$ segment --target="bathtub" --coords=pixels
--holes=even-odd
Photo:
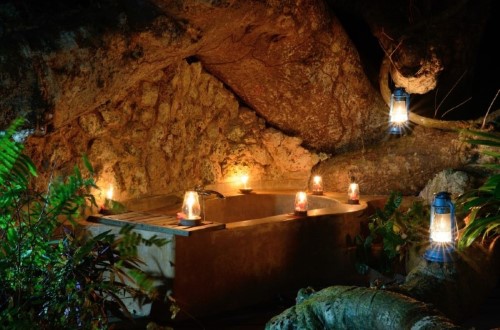
[[[259,193],[241,194],[228,196],[224,198],[220,198],[210,197],[206,198],[200,197],[200,203],[202,207],[202,218],[207,221],[226,224],[226,228],[233,228],[239,226],[247,226],[260,224],[271,221],[279,221],[279,219],[294,217],[294,204],[295,194],[291,193],[279,193],[261,192]],[[323,213],[349,212],[355,210],[359,210],[360,206],[348,207],[333,197],[318,195],[308,195],[308,215],[317,215]],[[166,214],[175,216],[181,207],[181,200],[176,200],[173,205],[162,206],[155,208],[148,204],[150,208],[147,211],[154,214]],[[144,208],[130,206],[130,210],[140,210]],[[162,203],[161,198],[157,202]]]
[[[186,233],[178,231],[176,219],[173,227],[147,225],[140,220],[135,223],[142,232],[160,233],[171,238],[171,243],[165,248],[169,251],[151,256],[145,248],[140,255],[147,264],[169,266],[161,271],[172,278],[172,293],[183,312],[179,315],[205,316],[270,301],[284,295],[291,295],[293,299],[298,289],[309,286],[319,288],[335,284],[352,284],[358,278],[354,266],[355,236],[360,232],[361,224],[366,221],[366,204],[354,205],[346,204],[331,196],[308,195],[309,210],[306,215],[295,215],[293,211],[295,192],[288,193],[256,192],[258,193],[232,195],[223,199],[209,198],[202,200],[204,221],[212,227],[183,229]],[[134,203],[135,209],[129,204],[129,209],[156,217],[175,218],[175,214],[180,210],[180,200],[169,200],[169,206],[163,198],[157,198],[155,202]],[[123,225],[124,222],[101,218],[92,220],[106,227]],[[165,309],[152,307],[151,312],[153,318],[165,316]]]

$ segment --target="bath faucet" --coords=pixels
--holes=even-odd
[[[195,190],[199,195],[206,196],[214,195],[218,197],[216,198],[225,198],[225,196],[221,193],[214,190],[205,189],[203,186],[197,185],[195,188]]]

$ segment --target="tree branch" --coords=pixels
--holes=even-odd
[[[412,112],[409,115],[409,120],[414,123],[425,127],[446,130],[452,130],[472,128],[485,122],[491,121],[500,116],[500,109],[488,114],[484,117],[472,120],[462,121],[448,121],[425,117]],[[391,65],[390,59],[386,56],[382,62],[379,74],[379,87],[382,97],[388,106],[390,106],[391,91],[389,85],[389,81]],[[404,88],[406,86],[399,86]]]

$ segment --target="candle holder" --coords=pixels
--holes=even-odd
[[[313,195],[323,195],[323,184],[322,177],[318,175],[317,175],[313,177],[312,192]]]
[[[109,215],[113,214],[113,197],[114,189],[113,185],[110,185],[106,193],[106,196],[104,202],[101,206],[99,210],[99,214],[105,215]]]
[[[294,205],[294,214],[297,215],[307,215],[308,205],[307,195],[305,191],[300,191],[296,193]]]
[[[183,226],[196,226],[201,224],[201,209],[199,201],[199,194],[195,191],[186,191],[184,197],[182,208],[182,213],[179,214],[179,224]]]
[[[248,175],[244,175],[241,177],[241,181],[243,185],[243,187],[239,189],[241,193],[246,194],[250,193],[253,189],[247,186],[248,180]]]
[[[359,186],[357,183],[353,182],[351,182],[348,189],[348,204],[359,204],[359,194],[360,196],[359,190]]]

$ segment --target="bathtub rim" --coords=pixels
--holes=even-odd
[[[202,234],[213,230],[218,231],[226,229],[248,228],[252,226],[261,225],[268,223],[272,223],[305,220],[309,218],[328,216],[339,216],[345,214],[352,214],[358,212],[361,217],[369,205],[365,202],[360,200],[360,204],[347,204],[347,199],[343,203],[338,196],[344,197],[344,194],[334,193],[325,193],[322,195],[314,195],[308,192],[308,196],[314,196],[314,198],[324,198],[336,201],[335,207],[323,208],[308,210],[306,215],[297,215],[293,213],[284,213],[266,217],[243,220],[227,223],[215,222],[209,222],[215,225],[223,225],[222,227],[205,231],[189,232],[184,233],[185,230],[178,230],[167,227],[146,225],[140,222],[132,223],[138,228],[158,232],[171,233],[175,235],[188,236]],[[86,221],[122,227],[127,221],[118,221],[111,219],[106,219],[106,217],[101,215],[91,215]],[[284,195],[295,196],[296,191],[269,190],[261,191],[257,190],[250,194],[271,195]],[[155,200],[160,200],[164,197],[171,201],[179,201],[178,197],[170,195],[163,195],[161,196],[154,196]],[[150,210],[128,210],[128,212],[132,212],[147,213],[153,215],[157,215],[160,213],[155,213],[155,209]],[[179,210],[180,204],[173,204],[171,210],[173,215]],[[227,197],[245,195],[241,193],[226,195]]]
[[[301,219],[325,216],[337,216],[343,214],[351,214],[357,212],[363,212],[367,209],[367,204],[361,200],[359,204],[347,204],[347,195],[333,192],[327,192],[320,195],[315,195],[310,192],[307,192],[308,197],[314,198],[331,200],[335,202],[334,207],[320,208],[308,210],[306,215],[297,215],[292,212],[284,213],[265,217],[242,220],[232,222],[224,223],[226,229],[231,229],[254,226],[272,222],[279,222],[296,221]],[[288,196],[293,199],[297,191],[295,190],[254,190],[249,193],[244,193],[236,192],[232,194],[226,194],[226,198],[237,197],[243,197],[247,195],[258,195],[263,196],[267,195],[280,196]],[[181,200],[170,195],[165,195],[168,200],[178,202],[172,205],[172,213],[180,207],[179,201]],[[155,213],[155,211],[163,208],[148,210],[148,212]],[[208,199],[212,200],[217,198],[209,195]],[[339,198],[345,197],[345,203]],[[161,195],[156,197],[161,199]]]

